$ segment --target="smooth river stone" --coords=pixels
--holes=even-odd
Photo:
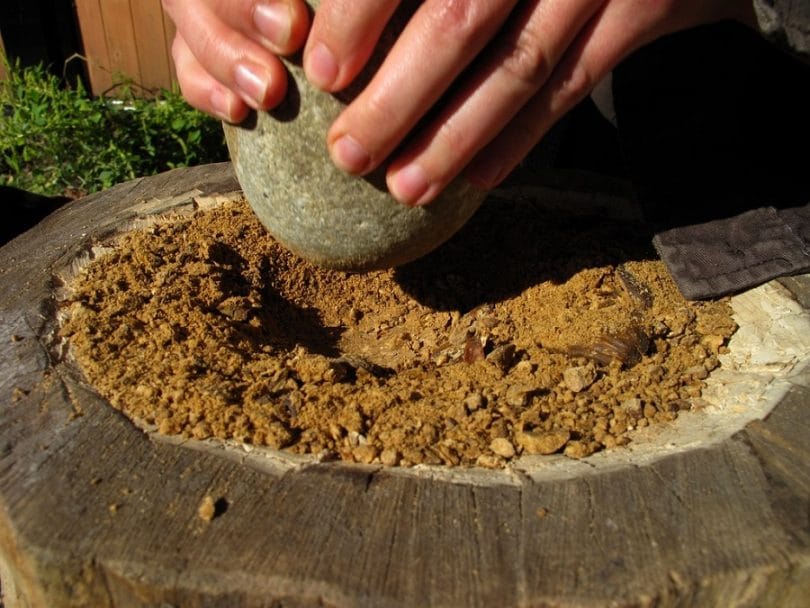
[[[336,95],[321,92],[308,84],[298,57],[284,61],[290,76],[287,98],[273,111],[255,113],[241,125],[224,125],[227,142],[238,180],[251,207],[272,236],[296,254],[323,267],[353,271],[364,271],[398,266],[425,255],[447,240],[464,225],[484,200],[486,193],[457,178],[431,205],[410,209],[395,201],[385,187],[385,166],[364,178],[351,177],[335,167],[328,154],[325,141],[328,128],[349,101],[357,95],[373,75],[396,36],[420,2],[405,0],[391,20],[369,65],[348,89]]]

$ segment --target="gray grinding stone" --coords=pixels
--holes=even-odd
[[[406,0],[391,20],[369,65],[348,90],[336,95],[324,93],[309,85],[298,58],[284,61],[290,75],[286,100],[274,111],[254,113],[244,124],[223,126],[238,180],[253,210],[272,236],[298,255],[324,267],[354,271],[364,271],[401,265],[428,253],[452,236],[473,214],[484,200],[486,194],[461,179],[456,180],[430,205],[417,208],[404,207],[392,198],[385,185],[385,166],[364,178],[351,177],[334,166],[328,154],[325,141],[327,130],[348,102],[356,96],[370,79],[401,28],[421,2]]]

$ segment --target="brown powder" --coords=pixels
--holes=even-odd
[[[287,252],[267,234],[242,200],[124,234],[111,245],[113,251],[90,264],[76,280],[62,332],[89,382],[117,408],[141,425],[188,437],[228,439],[359,462],[406,466],[421,463],[497,467],[522,454],[562,453],[576,458],[628,443],[633,429],[671,420],[694,403],[734,328],[727,301],[695,303],[685,301],[647,244],[650,238],[631,224],[544,210],[526,201],[491,200],[456,237],[433,254],[402,269],[356,275],[318,269]]]

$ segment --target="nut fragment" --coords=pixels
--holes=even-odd
[[[490,450],[497,455],[507,459],[512,458],[515,454],[515,449],[512,443],[508,439],[500,437],[493,440],[490,444]]]
[[[473,412],[481,408],[486,404],[486,400],[483,395],[479,392],[475,392],[467,396],[464,401],[464,404],[468,411]]]
[[[384,449],[380,455],[380,462],[385,466],[396,466],[399,461],[399,455],[397,451],[393,449]]]
[[[473,363],[484,359],[485,357],[483,346],[478,338],[474,334],[467,337],[464,345],[463,360],[467,363]]]
[[[215,505],[213,497],[210,495],[206,495],[203,499],[198,508],[198,515],[203,521],[209,522],[213,520],[215,513]]]
[[[368,444],[360,444],[352,450],[352,455],[358,463],[369,464],[377,457],[378,451],[376,447]]]
[[[547,455],[552,454],[560,450],[570,440],[570,430],[562,429],[546,432],[541,432],[535,431],[518,433],[517,437],[517,441],[526,453],[534,455]]]
[[[491,363],[492,363],[505,372],[511,368],[515,359],[516,348],[514,344],[505,344],[495,348],[492,352],[487,355],[486,360]]]
[[[517,384],[508,386],[506,393],[506,401],[509,406],[520,408],[525,407],[529,402],[533,394],[536,390],[534,386],[523,384]]]
[[[596,378],[596,371],[592,365],[578,366],[567,368],[563,373],[563,379],[566,386],[572,391],[576,393],[583,391],[592,385]]]

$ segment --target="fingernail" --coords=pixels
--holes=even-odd
[[[256,70],[244,64],[240,64],[236,67],[235,74],[235,82],[242,93],[245,101],[255,109],[263,109],[269,85],[268,79]]]
[[[400,202],[406,205],[413,206],[420,204],[421,200],[429,189],[430,183],[426,172],[420,165],[413,163],[395,173],[390,180],[389,187],[393,196]]]
[[[284,48],[288,44],[291,34],[291,12],[289,7],[285,2],[275,1],[263,3],[257,5],[254,11],[254,22],[256,27],[263,36],[274,46]]]
[[[216,87],[211,93],[210,98],[212,109],[219,118],[228,122],[232,122],[232,98],[228,93]]]
[[[336,165],[341,169],[351,174],[360,174],[364,173],[370,163],[370,156],[366,151],[355,139],[348,135],[344,135],[334,142],[331,148],[332,158]]]
[[[326,46],[321,43],[317,43],[308,54],[307,59],[306,73],[311,83],[317,87],[323,89],[327,89],[333,84],[337,77],[338,73],[338,67],[337,62],[333,54]]]

